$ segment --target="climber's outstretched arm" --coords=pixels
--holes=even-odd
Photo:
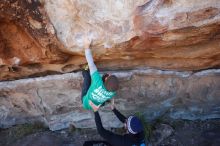
[[[115,108],[112,110],[119,120],[123,123],[127,122],[126,121],[126,117],[122,114]]]
[[[90,48],[92,41],[92,40],[88,38],[88,37],[87,35],[84,39],[84,46],[86,59],[90,70],[90,74],[92,77],[92,75],[96,70],[97,72],[97,68],[95,64],[94,63],[91,50]]]
[[[85,50],[85,54],[88,65],[89,67],[91,77],[93,73],[97,71],[97,68],[93,60],[92,53],[91,54],[91,49],[87,48]]]
[[[111,108],[114,113],[121,122],[124,123],[126,122],[126,117],[122,114],[115,108],[115,103],[113,98],[111,101]]]

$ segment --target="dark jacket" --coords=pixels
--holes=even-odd
[[[97,128],[98,131],[101,136],[113,146],[127,146],[140,145],[142,141],[143,143],[144,137],[144,132],[139,132],[141,133],[135,134],[136,135],[130,134],[120,135],[112,133],[112,132],[105,129],[103,127],[100,116],[98,112],[99,111],[95,112],[95,120]],[[122,123],[125,123],[126,121],[126,117],[120,113],[117,109],[114,109],[113,111],[114,113]]]

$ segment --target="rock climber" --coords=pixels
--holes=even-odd
[[[90,101],[91,101],[97,106],[103,105],[107,100],[109,100],[116,95],[116,91],[118,90],[119,86],[119,82],[116,76],[107,74],[103,75],[103,77],[101,77],[100,73],[99,73],[95,64],[94,63],[90,47],[91,43],[91,41],[90,39],[86,37],[84,40],[84,42],[85,54],[88,65],[82,72],[83,77],[84,79],[82,87],[82,91],[81,98],[83,106],[84,109],[91,110],[91,108],[89,102]]]

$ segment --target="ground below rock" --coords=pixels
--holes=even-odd
[[[203,121],[198,120],[194,121],[185,120],[169,121],[159,121],[163,123],[156,123],[152,124],[153,133],[156,132],[161,134],[159,135],[152,135],[151,137],[147,142],[147,146],[152,146],[156,144],[158,146],[219,146],[220,138],[220,119],[207,120]],[[31,134],[11,140],[11,135],[7,135],[11,130],[10,128],[5,130],[1,130],[0,133],[1,138],[0,145],[3,146],[45,146],[49,145],[60,146],[82,146],[85,141],[90,140],[103,140],[99,135],[95,129],[68,129],[60,131],[54,132],[45,130],[41,132],[36,132],[36,131]],[[2,140],[2,134],[4,134],[4,138]],[[120,131],[119,134],[123,134]]]

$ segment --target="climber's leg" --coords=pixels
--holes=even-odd
[[[91,77],[89,71],[90,70],[83,70],[82,73],[83,78],[84,78],[82,86],[81,100],[83,103],[83,97],[86,95],[89,88],[91,84]]]

